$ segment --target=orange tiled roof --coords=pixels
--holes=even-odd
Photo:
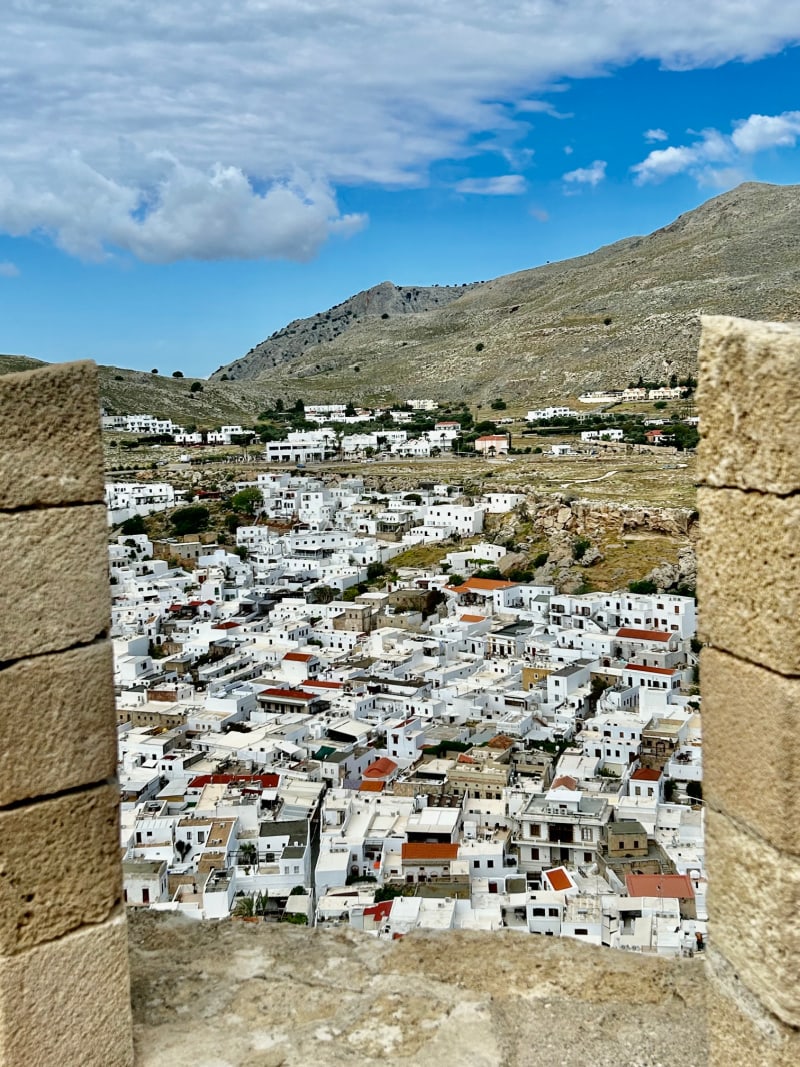
[[[566,872],[561,868],[557,868],[543,872],[550,884],[553,890],[558,891],[566,890],[571,888],[573,884]]]
[[[617,632],[616,636],[621,638],[645,640],[664,642],[669,641],[670,634],[657,630],[642,629],[630,627],[622,627]]]
[[[626,885],[629,897],[663,897],[683,899],[693,899],[695,894],[689,875],[671,874],[626,874]]]
[[[380,757],[365,769],[363,773],[364,777],[373,778],[384,778],[394,773],[398,769],[398,764],[387,757]]]
[[[445,860],[449,861],[457,858],[459,846],[457,843],[441,842],[411,842],[402,845],[401,853],[403,861]]]
[[[375,780],[363,780],[359,786],[359,792],[382,792],[385,787],[385,782],[379,778]]]
[[[466,580],[461,586],[453,587],[449,587],[458,592],[467,592],[474,591],[491,592],[498,589],[509,588],[518,584],[514,582],[503,580],[486,579],[471,577]]]

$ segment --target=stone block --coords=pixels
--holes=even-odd
[[[699,383],[697,400],[702,416],[700,425],[701,441],[698,450],[698,481],[710,486],[750,489],[785,495],[800,488],[800,453],[796,441],[796,430],[800,422],[800,326],[794,324],[755,322],[742,319],[715,316],[703,318],[699,354]]]
[[[31,655],[61,650],[80,643],[89,643],[107,630],[110,620],[110,596],[107,578],[107,513],[104,505],[88,505],[0,514],[0,612],[0,662],[21,659]]]
[[[104,466],[99,419],[98,379],[96,366],[89,362],[48,366],[36,370],[0,376],[0,424],[3,428],[3,463],[0,469],[0,510],[46,505],[101,502],[104,498],[103,473]]]
[[[85,928],[12,957],[0,957],[0,1062],[5,1067],[48,1067],[78,1065],[82,1067],[132,1067],[133,1061],[126,925],[124,915],[119,914],[101,924]]]
[[[795,621],[800,614],[800,496],[784,498],[737,490],[701,488],[697,493],[702,532],[698,549],[698,596],[702,637],[714,646],[787,675],[800,674],[800,641]]]
[[[0,808],[23,800],[94,784],[113,777],[116,772],[116,741],[112,651],[110,642],[105,641],[62,652],[19,661],[0,671]]]
[[[701,655],[704,792],[707,801],[733,818],[748,825],[778,849],[800,856],[800,796],[797,785],[800,766],[800,678],[788,678],[707,647]]]
[[[0,811],[0,955],[13,955],[42,942],[56,939],[86,924],[104,921],[122,899],[118,809],[119,795],[116,785],[108,784]]]
[[[707,864],[709,872],[709,893],[708,902],[712,941],[734,969],[743,985],[752,992],[762,1005],[788,1026],[800,1026],[800,987],[796,981],[800,962],[800,861],[795,856],[782,853],[736,822],[711,808],[707,808]]]
[[[735,1064],[751,1064],[758,1067],[794,1067],[800,1060],[800,1032],[783,1024],[760,1005],[738,979],[729,964],[716,952],[709,950],[707,963],[709,964],[707,1006],[706,1012],[709,1032],[709,1067],[730,1067]]]

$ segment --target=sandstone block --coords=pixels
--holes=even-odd
[[[742,319],[714,316],[703,318],[699,355],[698,408],[702,412],[700,445],[698,451],[698,477],[701,483],[712,486],[758,490],[785,495],[800,488],[800,454],[796,442],[796,429],[800,422],[800,327],[795,324],[753,322]]]
[[[777,848],[800,856],[800,798],[797,787],[797,778],[800,768],[800,678],[788,678],[707,647],[701,654],[701,676],[703,683],[702,723],[703,727],[704,793],[708,802],[725,813],[752,828]]]
[[[103,785],[95,788],[0,811],[0,954],[12,955],[46,941],[54,940],[86,924],[105,920],[122,898],[118,811],[118,791],[115,785]]]
[[[39,505],[99,502],[103,500],[103,457],[100,431],[97,368],[90,361],[44,367],[40,369],[0,377],[0,424],[3,428],[3,464],[0,468],[0,511]]]
[[[12,957],[0,957],[0,1061],[4,1067],[46,1067],[78,1065],[85,1067],[131,1067],[133,1060],[126,924],[123,914],[101,924],[85,928]]]
[[[21,659],[30,655],[55,651],[93,640],[109,627],[110,601],[107,579],[107,521],[105,505],[89,505],[0,514],[0,612],[0,662]]]
[[[797,857],[782,853],[724,815],[709,808],[707,812],[707,858],[709,873],[709,914],[712,924],[712,942],[730,963],[744,986],[750,990],[767,1009],[789,1026],[800,1026],[800,988],[796,982],[800,959],[800,862]]]
[[[712,950],[709,950],[709,982],[706,1013],[709,1026],[709,1067],[730,1067],[735,1064],[751,1064],[760,1067],[792,1067],[800,1061],[800,1032],[783,1024],[763,1008],[742,985],[727,962]]]
[[[17,801],[93,784],[113,777],[116,770],[116,741],[112,651],[110,643],[106,641],[58,653],[18,661],[0,672],[0,807]]]
[[[785,674],[800,674],[800,641],[795,623],[800,611],[800,496],[783,498],[733,490],[701,488],[698,492],[698,506],[701,514],[702,534],[698,550],[698,592],[702,636],[716,647]]]

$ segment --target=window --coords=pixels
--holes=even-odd
[[[593,862],[592,861],[593,857],[591,852],[584,852],[583,856],[584,858],[584,862],[589,863]]]
[[[530,860],[538,860],[540,856],[540,850],[537,848],[530,848]]]
[[[634,840],[633,843],[633,847],[634,849],[638,849],[639,847],[639,842],[638,840]]]
[[[578,928],[576,927],[574,932],[576,936],[588,936],[588,928]]]
[[[554,918],[559,918],[559,910],[554,907],[550,907],[548,910],[549,917]]]
[[[479,867],[479,862],[478,860],[474,860],[473,859],[472,864],[473,869],[478,869]]]
[[[534,907],[532,910],[532,915],[535,917],[545,917],[545,908],[541,907]]]
[[[593,841],[593,832],[591,827],[581,827],[581,841]]]
[[[494,860],[489,859],[487,863],[487,867],[490,869],[494,869]]]

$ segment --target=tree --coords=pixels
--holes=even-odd
[[[585,555],[592,543],[585,537],[578,537],[573,541],[572,548],[572,553],[574,561],[580,561]]]
[[[250,516],[255,516],[257,512],[263,505],[263,496],[262,491],[254,487],[248,487],[234,494],[231,500],[231,505],[234,510]]]
[[[179,370],[177,370],[172,373],[173,378],[183,378],[184,376],[183,372]]]
[[[492,401],[490,406],[494,410],[506,410],[507,405],[504,399],[500,398],[497,398]]]
[[[181,536],[191,533],[201,532],[208,528],[210,517],[209,509],[201,505],[191,505],[177,510],[172,514],[171,518],[174,534]]]
[[[150,373],[156,375],[160,372],[158,370],[157,368],[153,368]]]
[[[123,522],[120,528],[120,534],[127,536],[142,534],[146,534],[146,529],[142,515],[134,515]]]
[[[203,391],[203,387],[202,383],[198,381],[194,381],[190,387],[190,392],[195,393]]]
[[[698,781],[689,781],[686,786],[686,790],[687,796],[693,800],[702,800],[703,794],[702,783]]]
[[[630,592],[636,594],[653,594],[658,591],[656,583],[648,579],[644,579],[639,581],[630,581],[628,587]]]

